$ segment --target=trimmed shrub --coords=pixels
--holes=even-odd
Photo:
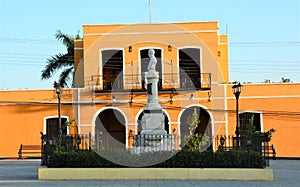
[[[127,165],[133,166],[138,165],[142,162],[145,162],[145,165],[149,165],[152,163],[158,163],[149,167],[172,168],[261,168],[265,167],[265,161],[263,157],[260,153],[251,151],[241,150],[228,151],[220,150],[215,152],[211,151],[198,152],[186,151],[181,151],[172,156],[175,153],[169,152],[161,152],[145,153],[138,155],[129,153],[131,152],[125,150],[121,151],[105,151],[101,152],[101,155],[105,155],[106,158],[122,158]],[[50,168],[89,168],[106,168],[127,167],[112,162],[105,159],[93,151],[82,151],[74,152],[69,152],[55,151],[50,155],[47,156],[46,166]],[[163,162],[159,163],[159,159],[163,157],[170,157],[171,158]]]

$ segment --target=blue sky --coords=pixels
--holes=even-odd
[[[278,0],[274,1],[268,0],[196,0],[152,0],[152,22],[180,22],[203,21],[219,21],[220,33],[225,33],[228,25],[229,44],[230,81],[253,82],[263,82],[266,78],[274,82],[279,82],[282,77],[289,78],[294,82],[300,82],[300,0]],[[41,71],[45,65],[46,59],[55,54],[65,51],[64,46],[54,39],[55,31],[59,29],[66,33],[75,35],[78,31],[82,32],[82,24],[143,23],[149,22],[149,0],[88,0],[84,1],[68,0],[51,0],[46,1],[30,0],[0,0],[0,89],[25,89],[52,88],[53,83],[57,76],[47,80],[40,80]]]

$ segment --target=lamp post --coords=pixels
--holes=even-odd
[[[61,100],[62,88],[60,84],[55,81],[53,85],[55,89],[56,95],[57,93],[58,101],[58,116],[59,120],[58,125],[58,135],[61,136],[62,134],[61,116]]]
[[[223,149],[224,148],[225,140],[225,139],[222,135],[220,139],[221,148]]]
[[[233,94],[235,95],[236,99],[236,129],[235,133],[238,141],[237,144],[239,147],[239,140],[240,132],[239,117],[238,110],[239,112],[239,106],[238,102],[240,94],[242,91],[242,85],[239,83],[238,83],[233,86],[232,87]]]
[[[79,150],[81,142],[81,138],[79,134],[76,139],[77,146],[77,150]]]

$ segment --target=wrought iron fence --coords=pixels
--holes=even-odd
[[[65,152],[75,151],[82,150],[93,150],[97,151],[106,150],[115,150],[126,149],[125,144],[130,145],[127,149],[132,150],[137,153],[142,152],[150,147],[152,151],[159,150],[163,150],[167,151],[180,149],[180,136],[176,135],[141,135],[131,136],[127,137],[127,140],[124,140],[124,136],[117,138],[101,136],[102,135],[96,132],[94,136],[90,132],[89,134],[71,135],[62,135],[61,137],[49,135],[42,135],[42,165],[46,165],[48,158],[55,150],[59,150]],[[250,166],[253,153],[263,156],[265,160],[265,163],[268,167],[269,163],[269,159],[276,159],[276,152],[273,145],[269,145],[269,142],[264,141],[264,137],[248,138],[243,137],[237,138],[233,136],[223,136],[217,135],[214,139],[215,150],[221,149],[225,151],[235,151],[240,150],[248,152],[246,160],[248,159]]]
[[[251,152],[256,152],[260,154],[265,158],[265,162],[268,167],[269,164],[269,159],[276,159],[276,152],[274,146],[269,144],[265,137],[261,136],[253,137],[235,137],[232,135],[228,136],[222,135],[219,135],[214,138],[215,143],[215,149],[221,149],[227,151],[242,149]]]
[[[93,75],[88,78],[90,86],[97,91],[101,91],[120,90],[118,91],[135,89],[136,90],[146,90],[146,83],[143,74],[131,74],[129,75],[124,75],[120,76],[112,75]],[[167,73],[160,76],[158,86],[159,90],[172,89],[170,88],[183,89],[198,89],[209,90],[211,87],[211,73],[188,73],[190,74],[182,73]]]
[[[42,135],[42,149],[46,146],[50,147],[54,150],[58,149],[58,146],[61,146],[61,150],[65,151],[84,150],[100,150],[121,149],[125,147],[126,141],[123,136],[113,136],[115,137],[101,135],[100,132],[93,135],[90,132],[89,134],[71,135],[63,135],[59,138],[58,136],[48,135]],[[162,136],[162,141],[166,139],[172,139],[174,147],[179,147],[179,139],[177,135],[168,135],[166,136]],[[126,139],[129,146],[129,150],[136,140],[134,136],[130,136]],[[142,138],[148,140],[148,136],[150,139],[157,135],[144,135]],[[141,146],[141,142],[140,143]]]

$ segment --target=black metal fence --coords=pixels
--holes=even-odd
[[[93,75],[88,78],[90,86],[97,91],[107,91],[114,90],[118,91],[135,89],[136,90],[141,90],[141,91],[146,89],[146,83],[143,74],[132,74],[130,75],[117,76],[111,75]],[[190,74],[182,73],[166,73],[162,75],[161,74],[158,85],[159,90],[169,89],[171,88],[182,89],[186,90],[187,89],[197,89],[210,90],[211,86],[211,73],[188,73]]]
[[[42,135],[42,149],[46,146],[50,147],[54,150],[58,148],[59,145],[63,151],[69,151],[80,150],[103,150],[120,149],[124,149],[126,143],[124,137],[118,137],[104,136],[97,133],[93,136],[90,132],[89,134],[71,135],[62,135],[61,137],[50,135]],[[134,145],[134,143],[138,143],[143,146],[141,142],[143,138],[144,139],[150,143],[150,139],[155,139],[155,137],[159,135],[143,135],[141,139],[137,140],[136,137],[138,136],[132,136],[128,137],[127,141],[128,145]],[[162,135],[161,142],[167,142],[168,139],[173,142],[172,146],[178,149],[179,145],[179,139],[177,135]]]
[[[245,150],[249,152],[255,152],[259,153],[265,158],[265,162],[268,167],[269,165],[269,159],[276,159],[276,152],[274,146],[275,145],[270,145],[268,141],[266,141],[266,138],[262,136],[250,137],[234,137],[233,135],[229,136],[221,135],[217,135],[219,136],[216,136],[214,141],[215,143],[215,149],[222,149],[226,151],[236,150],[241,149]]]
[[[106,150],[116,150],[125,149],[125,143],[133,146],[128,147],[138,153],[142,152],[147,148],[148,144],[154,152],[155,149],[168,151],[169,150],[176,150],[180,149],[180,137],[176,135],[156,136],[158,135],[144,135],[132,136],[128,137],[127,142],[122,142],[125,141],[123,136],[123,141],[118,140],[111,137],[100,136],[99,134],[93,135],[91,133],[87,134],[73,135],[63,135],[59,137],[50,135],[42,135],[42,166],[46,163],[48,158],[46,158],[54,152],[52,151],[58,150],[66,152],[72,151],[85,150],[93,150],[97,151]],[[237,138],[233,136],[219,136],[214,137],[214,150],[221,149],[227,151],[239,150],[248,151],[250,160],[250,154],[255,152],[256,153],[263,156],[265,158],[265,162],[268,167],[269,163],[269,159],[276,159],[276,152],[274,146],[265,141],[264,137],[241,137]]]

